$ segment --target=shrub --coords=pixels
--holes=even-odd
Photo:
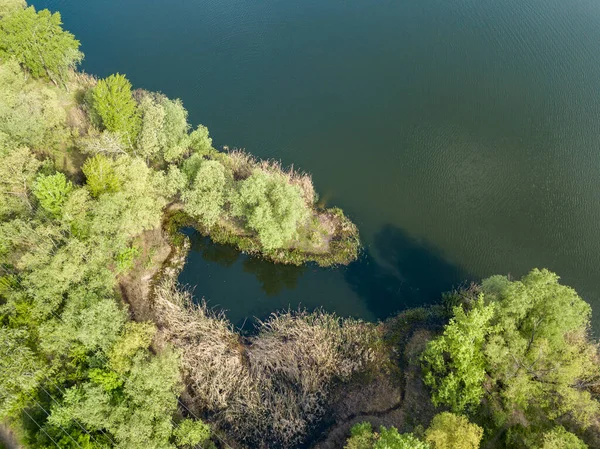
[[[184,191],[181,198],[184,202],[184,210],[209,228],[215,224],[224,212],[223,208],[228,197],[230,188],[232,182],[229,178],[224,166],[219,162],[215,161],[204,161],[200,165],[196,173],[190,189]]]
[[[432,449],[477,449],[483,436],[483,429],[477,425],[472,423],[465,417],[447,412],[443,412],[435,416],[425,434],[425,440],[431,445]]]
[[[298,227],[306,221],[309,215],[309,210],[303,198],[301,188],[291,184],[281,175],[274,173],[268,173],[261,170],[256,170],[249,178],[241,182],[237,194],[233,196],[232,207],[233,215],[245,218],[249,227],[257,232],[261,243],[266,250],[280,248],[291,244],[292,240],[298,236]]]

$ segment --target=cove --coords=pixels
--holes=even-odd
[[[600,305],[600,188],[597,180],[600,169],[600,9],[596,1],[474,0],[414,0],[371,2],[366,0],[246,1],[230,0],[117,1],[35,0],[33,6],[61,11],[65,27],[76,34],[86,55],[82,69],[102,77],[114,72],[126,73],[134,85],[182,99],[194,124],[203,123],[209,128],[216,144],[242,147],[262,158],[275,158],[311,173],[325,204],[340,206],[359,227],[365,250],[360,261],[343,269],[323,270],[308,266],[299,273],[276,274],[279,267],[250,267],[242,256],[229,266],[206,260],[206,249],[192,252],[180,280],[196,286],[196,294],[230,311],[231,320],[240,326],[246,316],[261,316],[280,308],[321,305],[340,314],[376,319],[394,311],[439,299],[440,292],[465,279],[477,279],[499,273],[519,277],[534,267],[546,267],[556,272],[597,310]],[[282,278],[279,288],[261,287],[260,269],[268,279]]]

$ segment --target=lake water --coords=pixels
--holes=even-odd
[[[358,225],[365,248],[361,261],[340,269],[282,267],[245,257],[194,236],[194,249],[180,278],[213,306],[226,308],[234,324],[242,325],[246,317],[264,316],[275,309],[320,306],[343,315],[374,320],[405,308],[438,300],[441,292],[465,279],[476,279],[498,273],[520,276],[533,267],[546,267],[558,273],[596,308],[596,330],[600,329],[600,79],[600,3],[596,0],[144,0],[35,0],[33,5],[62,11],[64,25],[82,41],[85,70],[103,77],[117,71],[128,75],[134,85],[183,99],[193,123],[207,124],[217,146],[242,147],[264,158],[275,158],[313,174],[316,187],[327,204],[341,206]]]

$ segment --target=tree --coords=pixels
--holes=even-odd
[[[212,139],[209,135],[209,131],[207,127],[200,124],[196,129],[189,134],[189,146],[195,154],[203,155],[207,155],[213,150],[212,145]]]
[[[571,432],[569,432],[561,426],[556,426],[555,428],[543,434],[542,440],[542,445],[540,449],[587,449],[588,447],[584,442]]]
[[[411,433],[400,434],[396,428],[392,427],[387,429],[384,426],[380,427],[379,437],[372,449],[429,449],[429,444],[420,440]]]
[[[213,226],[224,213],[223,208],[227,199],[232,181],[228,179],[228,174],[222,164],[217,161],[204,161],[200,166],[195,176],[190,189],[183,192],[182,199],[184,202],[184,210],[204,224],[209,227]]]
[[[378,433],[374,433],[370,422],[363,422],[354,425],[351,429],[351,435],[343,449],[429,449],[429,444],[420,440],[411,433],[400,434],[395,427],[388,428],[381,426]]]
[[[82,168],[82,170],[86,177],[86,185],[93,197],[97,197],[104,193],[112,193],[118,191],[120,188],[120,183],[115,171],[113,161],[107,157],[100,154],[98,154],[91,158],[87,159]]]
[[[0,20],[0,57],[4,59],[13,57],[36,78],[44,77],[56,83],[66,81],[69,69],[74,69],[84,56],[79,50],[79,43],[72,34],[62,29],[61,14],[43,10],[36,13],[34,6],[25,9],[15,11]]]
[[[173,434],[177,445],[191,448],[206,443],[210,438],[211,433],[210,426],[200,420],[185,419],[174,429]]]
[[[163,106],[155,101],[153,97],[148,94],[143,97],[139,105],[142,119],[140,132],[138,136],[137,145],[138,154],[144,158],[151,159],[160,154],[164,149],[166,145],[166,137],[163,130],[165,123],[166,112]]]
[[[293,239],[298,236],[298,227],[308,219],[309,211],[307,206],[303,199],[301,190],[298,186],[290,184],[286,178],[279,174],[256,170],[249,178],[241,182],[237,191],[232,200],[232,211],[234,215],[245,219],[249,227],[257,232],[264,249],[269,250],[280,248],[291,244]]]
[[[180,99],[173,100],[163,97],[161,103],[165,112],[165,116],[163,128],[165,139],[163,154],[165,161],[172,162],[180,158],[188,150],[187,133],[189,126],[187,119],[188,114]]]
[[[30,150],[24,147],[19,147],[0,156],[0,217],[3,218],[13,214],[20,214],[24,215],[33,210],[29,195],[32,188],[37,171],[40,167],[40,163],[31,152]]]
[[[63,173],[56,173],[52,175],[42,175],[38,176],[35,183],[33,192],[42,207],[54,216],[58,216],[61,214],[62,208],[73,189],[72,183],[68,181]]]
[[[0,330],[0,418],[15,416],[20,409],[28,402],[28,397],[37,387],[44,375],[44,365],[31,348],[26,330],[20,329],[12,329],[2,326]]]
[[[454,307],[454,316],[444,330],[443,335],[429,342],[421,357],[421,361],[424,372],[424,382],[432,388],[432,401],[437,406],[442,404],[447,405],[455,412],[460,412],[477,407],[484,393],[483,382],[486,371],[486,362],[483,351],[483,347],[486,337],[492,330],[490,324],[494,311],[494,306],[484,304],[481,295],[468,313],[460,306]]]
[[[495,301],[494,333],[489,336],[485,349],[487,370],[495,385],[494,396],[504,407],[508,415],[519,409],[531,419],[538,419],[540,410],[545,419],[553,419],[567,414],[584,427],[600,412],[600,405],[591,395],[586,386],[600,381],[600,373],[597,360],[599,347],[588,340],[591,311],[590,305],[583,301],[572,288],[558,284],[558,275],[545,270],[534,269],[519,281],[511,282],[501,277],[493,277],[483,282],[483,289],[488,298]]]
[[[350,430],[351,435],[343,449],[372,449],[374,444],[376,440],[376,437],[373,432],[371,423],[367,422],[356,423]]]
[[[0,0],[0,19],[10,14],[26,8],[26,4],[25,0]]]
[[[443,412],[435,416],[425,434],[425,440],[430,444],[432,449],[477,449],[483,436],[483,429],[477,425],[469,422],[466,417],[447,412]]]
[[[108,78],[99,81],[92,91],[92,106],[94,111],[100,118],[105,129],[109,131],[120,135],[123,143],[129,147],[132,147],[136,139],[140,129],[141,121],[137,105],[133,97],[131,90],[131,84],[125,76],[117,73],[109,76]]]
[[[0,64],[0,114],[0,132],[3,136],[4,145],[25,146],[36,149],[53,149],[61,145],[69,135],[69,131],[66,126],[66,114],[57,97],[56,90],[39,84],[27,83],[26,77],[16,61],[11,59]]]

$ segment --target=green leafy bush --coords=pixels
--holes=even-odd
[[[483,435],[483,429],[477,425],[472,423],[465,417],[447,412],[443,412],[435,416],[425,433],[425,440],[430,444],[432,449],[478,449]]]
[[[213,226],[224,213],[224,206],[230,194],[232,180],[224,167],[220,162],[214,161],[205,161],[200,164],[190,188],[182,193],[182,199],[184,202],[184,210],[192,216],[196,218],[203,224],[209,227]]]
[[[267,250],[285,247],[291,245],[293,240],[298,237],[298,228],[305,223],[309,216],[309,210],[302,196],[301,190],[298,186],[290,184],[287,179],[278,174],[265,172],[261,170],[256,170],[249,178],[241,182],[232,200],[232,210],[234,215],[245,219],[249,228],[257,232],[262,245]]]

